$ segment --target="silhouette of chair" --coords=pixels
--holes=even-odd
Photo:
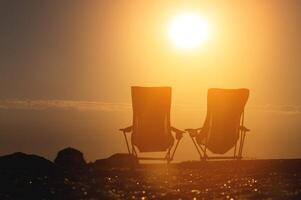
[[[172,161],[177,148],[180,141],[183,136],[184,131],[175,128],[170,125],[171,94],[171,87],[139,87],[135,86],[131,88],[133,115],[133,125],[119,130],[123,132],[129,154],[136,156],[140,160],[165,160],[168,162]],[[166,152],[166,156],[161,158],[149,157],[138,157],[136,146],[140,153],[149,152]],[[127,137],[127,133],[131,133],[131,149]],[[172,130],[175,134],[175,139],[172,135]],[[174,146],[174,140],[177,139],[176,143]]]
[[[251,131],[244,126],[244,108],[249,96],[249,89],[209,89],[207,96],[207,115],[203,127],[195,129],[186,129],[190,136],[200,156],[201,160],[212,159],[241,159],[246,132]],[[234,146],[234,152],[233,156],[213,156],[209,157],[207,154],[207,148],[214,154],[224,154],[233,148]]]

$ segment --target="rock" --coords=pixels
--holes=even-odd
[[[65,185],[62,184],[65,176],[64,172],[57,165],[50,161],[42,157],[34,155],[30,155],[18,152],[13,154],[7,155],[0,157],[0,199],[56,199],[58,198],[53,198],[53,194],[51,194],[50,189],[50,185],[54,185],[60,183],[60,188]]]
[[[116,153],[118,154],[113,154],[113,155],[105,159],[101,159],[97,160],[93,163],[93,166],[97,168],[116,167],[116,168],[129,167],[134,167],[138,165],[138,160],[135,156],[128,154],[120,153]]]
[[[69,147],[58,152],[57,156],[54,161],[56,164],[66,170],[82,170],[86,168],[87,164],[84,158],[83,153],[76,149]]]
[[[18,152],[12,154],[3,156],[0,157],[0,170],[8,172],[9,171],[13,171],[16,173],[25,172],[26,174],[39,175],[56,175],[60,174],[61,171],[59,169],[55,164],[48,160],[42,157],[35,155],[29,155],[24,153]]]

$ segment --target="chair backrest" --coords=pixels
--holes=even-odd
[[[135,86],[131,88],[132,99],[133,115],[133,131],[131,140],[134,145],[137,146],[140,152],[149,152],[164,151],[168,149],[173,143],[173,138],[171,133],[170,122],[171,96],[171,87],[139,87]]]
[[[206,136],[198,140],[198,142],[205,144],[210,151],[214,153],[223,154],[230,150],[233,146],[234,147],[239,138],[239,128],[243,120],[244,108],[249,96],[249,89],[219,89],[213,88],[208,90],[207,103],[207,113],[205,122],[203,127],[202,134]]]

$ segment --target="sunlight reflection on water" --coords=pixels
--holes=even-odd
[[[87,200],[110,199],[171,199],[246,199],[301,199],[301,175],[299,166],[292,162],[291,166],[286,163],[278,166],[269,161],[264,165],[259,165],[255,167],[247,162],[243,165],[237,168],[231,162],[227,165],[218,163],[216,164],[200,164],[194,167],[190,164],[186,165],[172,165],[168,167],[165,165],[141,166],[136,169],[111,169],[109,168],[87,172],[75,178],[69,177],[62,177],[40,176],[34,177],[24,173],[17,177],[12,171],[5,179],[7,184],[13,185],[13,189],[17,188],[21,192],[28,192],[28,196],[34,196],[38,190],[41,196],[47,195],[45,199],[59,199],[63,196],[67,199],[80,199]],[[4,193],[0,192],[0,199],[11,199]]]
[[[130,174],[124,175],[120,178],[116,178],[109,181],[106,186],[111,189],[104,192],[113,198],[130,197],[133,199],[192,199],[213,198],[232,199],[248,199],[267,198],[271,196],[285,196],[289,198],[296,197],[296,195],[300,195],[300,176],[299,179],[299,183],[297,186],[293,177],[299,176],[295,174],[291,177],[287,177],[287,175],[274,172],[267,174],[247,174],[243,172],[233,173],[232,172],[221,170],[218,174],[216,170],[213,174],[212,170],[204,171],[197,169],[176,169],[165,171],[168,169],[158,169],[154,170],[141,171],[132,176]],[[277,186],[273,185],[277,182]]]

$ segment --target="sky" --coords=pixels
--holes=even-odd
[[[301,2],[297,0],[285,1],[276,0],[246,1],[127,1],[33,0],[22,1],[12,0],[1,0],[0,6],[0,155],[18,151],[45,156],[50,159],[54,158],[58,150],[68,146],[74,147],[82,151],[88,161],[106,157],[118,152],[126,152],[126,146],[118,129],[132,124],[130,86],[172,86],[172,102],[171,121],[173,126],[181,129],[199,127],[203,124],[206,111],[206,97],[208,88],[250,88],[250,97],[246,107],[246,125],[252,131],[247,135],[244,154],[248,158],[301,158],[301,152],[301,92],[300,76],[301,72],[301,38]],[[198,48],[191,50],[175,48],[168,36],[168,27],[173,18],[182,13],[196,13],[205,18],[210,26],[210,34],[207,42]],[[188,137],[184,137],[175,158],[177,161],[198,159],[197,153]]]

